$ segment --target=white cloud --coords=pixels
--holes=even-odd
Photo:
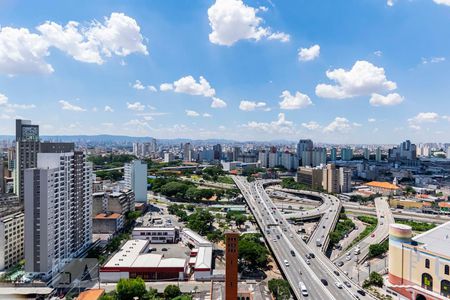
[[[449,121],[450,121],[450,115],[446,115],[442,116],[443,119]]]
[[[303,94],[298,91],[294,94],[296,95],[291,95],[290,91],[284,90],[280,96],[283,99],[280,103],[279,101],[280,109],[292,110],[295,109],[301,109],[306,107],[313,104],[309,96],[305,94]]]
[[[0,72],[4,74],[11,75],[26,73],[34,73],[49,74],[54,71],[53,67],[45,61],[45,57],[49,55],[48,49],[49,45],[40,35],[28,32],[30,31],[25,28],[18,28],[4,27],[0,29]]]
[[[369,101],[372,106],[390,106],[397,105],[403,102],[405,98],[401,96],[397,93],[391,93],[385,96],[375,93],[373,93]]]
[[[49,54],[50,47],[54,47],[66,53],[78,61],[100,64],[104,63],[104,58],[113,55],[126,56],[135,52],[147,55],[148,51],[143,41],[139,26],[135,20],[121,13],[112,13],[109,18],[105,18],[103,24],[97,21],[90,22],[88,27],[81,27],[78,22],[70,21],[64,26],[51,21],[46,22],[36,27],[40,34],[32,33],[26,28],[16,28],[8,27],[0,28],[0,72],[10,75],[25,73],[34,73],[49,74],[54,71],[53,67],[44,60]]]
[[[422,58],[422,64],[435,63],[440,63],[445,61],[447,59],[444,57],[432,57],[428,58]]]
[[[240,102],[239,109],[245,111],[253,111],[256,109],[264,109],[266,108],[266,104],[265,102],[261,102],[249,101],[244,100]]]
[[[205,117],[209,117],[207,118],[212,117],[212,115],[208,113],[203,113],[204,114],[201,116]]]
[[[383,54],[383,52],[379,50],[375,51],[374,50],[374,55],[379,56],[377,57],[381,57]]]
[[[113,108],[107,105],[104,107],[104,111],[107,112],[114,112]]]
[[[138,111],[143,111],[145,109],[145,105],[141,104],[140,102],[136,102],[132,103],[127,102],[127,107],[129,110]]]
[[[215,90],[211,87],[209,83],[204,77],[200,76],[198,82],[190,75],[181,78],[173,83],[174,91],[178,93],[183,93],[193,95],[201,95],[207,97],[211,97],[215,95]]]
[[[197,112],[192,110],[185,110],[186,115],[190,117],[197,117],[201,115]]]
[[[336,85],[322,84],[318,84],[316,87],[316,95],[320,97],[327,98],[342,99],[382,92],[394,90],[398,87],[395,82],[387,80],[385,73],[384,68],[374,66],[372,63],[365,61],[356,61],[351,70],[347,71],[341,68],[326,72],[326,76],[337,83]]]
[[[434,112],[421,112],[414,117],[407,120],[411,123],[426,123],[435,122],[439,120],[439,114],[438,114]]]
[[[432,0],[437,4],[450,6],[450,0]]]
[[[283,32],[276,32],[271,34],[266,38],[269,40],[278,40],[282,42],[289,42],[290,40],[290,35]]]
[[[143,84],[138,80],[136,80],[132,87],[135,89],[140,90],[144,90],[145,88]]]
[[[298,56],[299,60],[302,61],[310,61],[316,59],[320,54],[320,46],[316,44],[317,45],[314,45],[309,48],[303,48],[299,49]]]
[[[133,119],[123,124],[126,126],[129,126],[143,128],[150,128],[149,124],[147,122],[136,119]]]
[[[228,105],[227,104],[224,100],[221,99],[216,97],[212,97],[211,108],[224,108]]]
[[[323,130],[326,133],[332,133],[337,132],[344,133],[349,132],[352,128],[354,126],[359,126],[359,124],[355,123],[351,124],[349,120],[343,117],[336,117],[333,121],[326,126]]]
[[[162,83],[160,86],[160,91],[166,91],[173,90],[173,85],[170,83]]]
[[[263,122],[258,122],[252,121],[242,126],[244,127],[255,130],[262,131],[269,133],[292,133],[293,131],[293,122],[291,121],[287,121],[284,113],[279,113],[278,115],[278,119],[269,123]]]
[[[394,0],[387,0],[387,5],[391,7],[394,5]]]
[[[285,42],[289,40],[289,36],[287,34],[280,32],[272,33],[270,28],[261,26],[263,22],[263,19],[257,16],[257,12],[265,10],[255,8],[248,6],[241,0],[217,0],[208,10],[208,18],[212,31],[209,35],[209,41],[215,44],[230,46],[240,40],[252,39],[258,41],[262,38],[267,37],[270,39],[278,40]]]
[[[320,128],[321,127],[318,123],[314,121],[311,121],[307,123],[302,123],[301,126],[307,128],[309,130],[315,130]]]
[[[69,102],[64,100],[60,100],[59,102],[61,106],[61,109],[66,110],[78,112],[86,111],[87,110],[79,106],[72,104]]]
[[[376,122],[376,119],[374,118],[369,118],[368,121],[369,122],[371,123]]]
[[[151,85],[147,86],[147,88],[152,92],[157,92],[157,88],[155,86]]]
[[[0,94],[0,105],[4,105],[8,103],[8,97],[2,94]]]

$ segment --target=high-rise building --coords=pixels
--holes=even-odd
[[[5,188],[6,184],[5,179],[5,164],[3,160],[4,159],[0,157],[0,194],[3,193],[5,193]]]
[[[234,148],[233,146],[232,156],[232,160],[234,161],[238,161],[242,153],[242,151],[241,147],[239,147],[235,146]]]
[[[369,160],[370,156],[369,150],[368,148],[364,148],[363,151],[363,155],[365,160]]]
[[[266,168],[268,167],[269,159],[269,152],[268,154],[267,150],[263,150],[258,153],[258,160],[261,166],[261,167]]]
[[[16,119],[16,153],[14,177],[14,191],[18,197],[22,204],[24,200],[24,171],[28,168],[35,168],[37,165],[37,154],[39,151],[40,142],[39,141],[39,125],[31,125],[31,121]]]
[[[341,167],[340,169],[339,167],[339,185],[340,193],[347,193],[351,192],[352,188],[351,177],[352,179],[352,173],[351,169]]]
[[[346,161],[351,161],[353,157],[353,149],[349,148],[342,148],[341,151],[341,160]]]
[[[192,160],[192,148],[190,143],[185,143],[182,148],[183,148],[183,161],[186,162],[191,162]]]
[[[334,146],[332,149],[331,147],[330,154],[330,160],[334,162],[335,161],[337,160],[337,150]]]
[[[24,175],[25,188],[24,192],[25,204],[25,268],[26,272],[41,273],[50,276],[61,269],[72,258],[78,255],[92,243],[92,221],[91,217],[92,203],[92,164],[87,162],[85,153],[71,149],[73,152],[53,153],[37,153],[37,167],[26,169]],[[52,148],[50,144],[44,147]],[[55,148],[64,148],[69,145]]]
[[[382,160],[382,156],[381,147],[377,147],[376,150],[375,160],[378,162],[381,162]]]
[[[417,150],[416,145],[411,143],[410,140],[407,140],[403,142],[397,147],[395,147],[389,150],[389,159],[396,161],[403,160],[411,161],[412,160],[416,160],[417,156]]]
[[[219,162],[222,158],[222,148],[221,144],[218,144],[213,146],[213,159],[215,160],[219,160]]]
[[[8,195],[4,194],[0,196],[0,271],[8,269],[16,265],[24,256],[24,219],[23,208],[19,201],[17,196],[12,194]]]
[[[225,299],[237,299],[238,293],[238,247],[239,233],[232,231],[225,232],[226,246],[225,258],[226,258],[225,284]]]
[[[124,165],[124,171],[125,187],[134,191],[136,202],[147,202],[147,164],[139,160],[133,160],[133,161]]]
[[[302,166],[311,166],[315,167],[320,165],[322,164],[326,164],[327,153],[326,152],[326,148],[318,147],[311,150],[306,150],[302,151]]]
[[[322,188],[323,174],[323,169],[320,167],[313,168],[309,167],[299,167],[297,173],[297,182],[300,183],[307,185],[314,189],[320,189]]]
[[[324,174],[323,179],[323,188],[329,193],[339,193],[340,189],[339,180],[339,172],[336,168],[335,164],[328,164],[324,170],[323,169]]]
[[[169,163],[173,161],[174,161],[174,154],[170,152],[166,152],[165,154],[164,152],[164,161],[165,163]]]
[[[308,139],[300,139],[297,145],[297,155],[299,159],[302,159],[303,157],[303,152],[309,150],[309,151],[313,149],[313,144],[312,140]]]

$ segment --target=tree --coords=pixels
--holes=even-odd
[[[214,218],[211,213],[207,210],[203,209],[198,209],[188,217],[188,220],[187,227],[195,231],[201,235],[204,235],[210,232],[211,227],[214,220]]]
[[[371,272],[368,279],[366,279],[363,283],[363,287],[368,287],[372,285],[380,287],[383,287],[384,281],[383,283],[383,278],[379,273],[375,272]]]
[[[385,241],[385,242],[377,244],[373,244],[369,246],[369,257],[375,257],[381,255],[387,251],[389,246],[388,243],[388,241]]]
[[[134,297],[139,297],[140,299],[147,293],[145,285],[145,282],[140,278],[131,279],[127,279],[121,278],[117,284],[116,291],[117,291],[117,295],[120,300],[133,300]]]
[[[269,289],[274,296],[276,300],[285,300],[290,299],[290,288],[289,284],[286,280],[280,279],[273,279],[269,280],[268,285]]]
[[[248,269],[256,269],[263,268],[267,267],[268,251],[265,246],[261,243],[259,234],[247,234],[239,239],[238,246],[238,251],[239,255],[240,265]]]
[[[181,182],[172,181],[163,185],[161,188],[161,193],[166,196],[171,197],[178,197],[182,198],[185,194],[189,187],[190,186],[186,184]]]
[[[170,300],[179,296],[181,296],[181,292],[178,286],[174,285],[168,285],[164,290],[164,297],[166,300]]]
[[[240,215],[236,215],[235,220],[236,226],[240,227],[247,221],[247,217],[245,215],[241,214]]]

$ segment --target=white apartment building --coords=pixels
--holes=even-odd
[[[125,187],[134,191],[135,197],[136,202],[147,202],[147,164],[139,160],[134,160],[131,162],[124,165],[124,171]]]
[[[0,271],[2,271],[10,268],[17,264],[24,256],[24,214],[20,211],[15,212],[2,214],[3,216],[0,215]]]
[[[171,244],[176,242],[178,237],[178,229],[171,227],[164,227],[166,228],[158,227],[135,227],[132,232],[132,239],[137,240],[142,239],[147,240],[151,243],[156,244],[168,243]]]
[[[37,168],[25,170],[25,262],[25,268],[26,272],[40,273],[50,277],[57,272],[74,257],[78,255],[90,245],[92,240],[92,221],[91,217],[92,203],[92,165],[86,161],[85,153],[78,151],[61,153],[38,153],[37,160]]]

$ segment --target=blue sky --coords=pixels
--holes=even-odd
[[[406,138],[417,142],[450,141],[450,0],[410,0],[384,1],[380,0],[318,1],[233,0],[201,1],[176,0],[144,1],[78,1],[73,3],[48,1],[31,2],[2,0],[0,7],[0,134],[13,134],[14,117],[28,118],[41,125],[41,134],[117,134],[163,138],[223,138],[241,140],[260,140],[312,138],[317,141],[347,143],[397,143]]]

